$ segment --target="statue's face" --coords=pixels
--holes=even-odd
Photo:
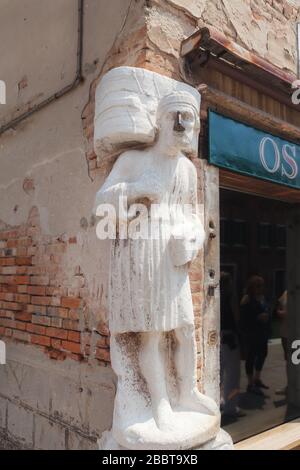
[[[178,105],[173,107],[175,109],[170,109],[163,114],[160,119],[159,128],[160,134],[159,138],[164,140],[164,142],[170,149],[179,150],[185,153],[192,154],[197,153],[199,126],[199,120],[195,113],[193,108],[187,105]]]

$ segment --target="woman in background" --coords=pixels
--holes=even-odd
[[[265,288],[264,279],[259,276],[252,276],[248,281],[245,294],[241,302],[240,311],[240,319],[241,331],[244,343],[246,360],[245,365],[248,382],[247,392],[254,393],[258,395],[265,396],[262,389],[269,389],[261,380],[261,374],[268,352],[268,341],[270,334],[270,325],[271,317],[270,312],[265,300],[264,293]]]

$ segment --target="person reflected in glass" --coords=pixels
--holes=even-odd
[[[277,317],[279,320],[279,333],[283,350],[285,362],[287,366],[288,354],[288,309],[287,311],[288,296],[287,289],[278,300],[276,312]],[[282,388],[275,391],[276,395],[287,395],[287,386]]]
[[[221,309],[221,370],[222,410],[222,417],[226,419],[225,417],[238,418],[246,415],[240,409],[238,405],[240,390],[240,352],[238,336],[238,328],[233,306],[233,284],[231,274],[222,271],[220,279]]]
[[[255,275],[248,280],[245,294],[241,300],[240,311],[240,326],[244,344],[245,354],[245,367],[248,380],[247,392],[262,396],[266,396],[263,390],[269,388],[261,379],[261,375],[268,352],[268,341],[270,336],[271,324],[271,316],[269,307],[265,299],[265,283],[262,277]]]

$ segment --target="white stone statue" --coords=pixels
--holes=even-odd
[[[156,138],[152,146],[142,150],[127,150],[119,156],[110,174],[96,195],[95,212],[102,213],[101,206],[109,204],[116,210],[117,218],[112,222],[118,226],[111,244],[109,282],[109,327],[111,334],[111,362],[118,379],[112,430],[108,438],[99,445],[103,448],[151,449],[189,449],[215,442],[220,429],[220,415],[218,407],[214,401],[198,391],[196,375],[196,347],[192,299],[188,274],[189,266],[203,245],[205,235],[197,207],[197,176],[195,167],[187,155],[196,154],[198,145],[200,98],[199,93],[176,90],[158,100],[156,115]],[[142,236],[135,236],[140,231],[130,231],[130,225],[144,229]],[[225,447],[230,445],[230,439],[226,440]],[[122,229],[127,221],[127,232]]]

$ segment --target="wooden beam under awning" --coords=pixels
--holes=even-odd
[[[297,107],[292,102],[291,97],[294,91],[292,85],[297,79],[296,75],[279,68],[262,58],[245,49],[224,35],[213,27],[209,28],[205,27],[198,30],[191,36],[182,41],[181,48],[181,56],[184,60],[188,71],[196,78],[198,69],[210,64],[214,68],[227,74],[239,80],[282,102],[291,107]]]
[[[274,199],[286,202],[292,204],[300,204],[300,190],[277,184],[264,180],[231,172],[223,169],[219,169],[219,177],[220,187],[226,189],[237,191],[271,199]]]

